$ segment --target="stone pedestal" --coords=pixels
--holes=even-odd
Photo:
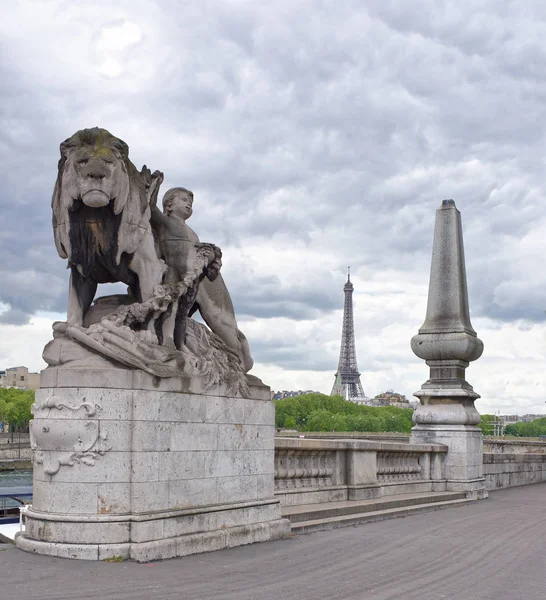
[[[410,437],[410,444],[442,444],[448,447],[448,451],[445,457],[444,470],[446,481],[446,491],[457,491],[466,492],[467,497],[477,499],[487,497],[483,472],[483,459],[482,432],[477,426],[455,425],[422,424],[413,426]]]
[[[274,499],[274,408],[268,387],[249,375],[251,398],[227,397],[220,388],[202,394],[198,378],[158,378],[130,369],[48,369],[42,373],[42,388],[37,393],[30,433],[35,453],[33,507],[27,512],[26,531],[15,540],[19,548],[43,554],[72,558],[98,560],[115,557],[145,561],[181,556],[283,537],[290,531],[289,521],[281,518],[279,502]]]

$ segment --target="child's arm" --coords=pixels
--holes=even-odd
[[[147,195],[148,201],[151,207],[157,207],[157,201],[159,189],[162,183],[164,178],[164,174],[156,169],[152,175],[147,169],[147,178],[149,182],[147,189]],[[147,168],[144,166],[143,170]]]
[[[161,226],[162,224],[166,224],[167,218],[157,206],[157,202],[159,189],[164,177],[163,173],[159,171],[155,171],[150,177],[150,183],[147,191],[148,201],[150,205],[151,213],[150,221],[153,226]]]
[[[168,217],[166,217],[156,205],[151,205],[151,214],[150,221],[153,226],[159,227],[168,225]]]

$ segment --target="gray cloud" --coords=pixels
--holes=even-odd
[[[401,296],[387,312],[393,320],[403,312],[412,285],[426,292],[435,211],[443,198],[453,198],[462,212],[472,316],[498,323],[541,322],[544,316],[542,257],[546,251],[543,172],[546,143],[544,136],[546,85],[542,73],[546,50],[544,3],[530,1],[524,13],[516,2],[477,1],[468,7],[430,0],[407,3],[384,0],[277,2],[274,11],[268,4],[209,1],[203,3],[141,0],[98,2],[32,4],[13,4],[6,9],[0,112],[0,160],[3,182],[0,204],[0,301],[12,309],[0,316],[3,323],[23,323],[39,311],[65,311],[67,275],[52,243],[50,203],[60,142],[79,128],[100,125],[129,143],[132,161],[165,171],[164,189],[181,184],[196,192],[196,211],[190,223],[203,240],[215,242],[224,250],[225,274],[240,318],[247,321],[285,318],[300,324],[314,318],[320,328],[341,309],[344,270],[350,263],[364,293],[381,296],[386,290],[377,283],[390,278]],[[287,368],[332,369],[332,352],[314,357],[305,344],[269,340],[257,332],[252,344],[261,360]],[[336,345],[339,334],[337,325],[320,343]],[[369,314],[370,322],[385,323],[379,305]],[[424,310],[410,321],[422,322]]]

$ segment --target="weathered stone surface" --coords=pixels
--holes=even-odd
[[[131,558],[139,562],[185,556],[192,554],[208,552],[253,543],[283,538],[290,533],[290,525],[288,519],[277,519],[272,521],[246,524],[206,532],[194,533],[147,542],[135,543],[131,545]]]
[[[30,434],[34,460],[34,505],[28,512],[26,534],[20,536],[20,547],[42,553],[98,560],[118,551],[123,557],[163,558],[267,539],[271,536],[269,521],[276,521],[275,536],[283,529],[278,501],[273,498],[274,410],[269,388],[248,372],[253,364],[247,340],[237,324],[231,298],[220,273],[222,252],[214,244],[202,243],[186,222],[193,212],[193,193],[184,188],[172,188],[163,197],[163,213],[156,205],[163,174],[143,167],[140,173],[129,159],[128,145],[98,127],[80,130],[60,145],[61,155],[52,203],[55,244],[60,257],[66,259],[71,270],[67,321],[53,323],[53,338],[42,355],[49,366],[41,375],[41,389],[37,394]],[[128,285],[128,293],[95,299],[98,284],[122,282]],[[198,310],[208,327],[190,317]],[[234,513],[228,527],[219,514]],[[229,527],[237,529],[230,538]]]
[[[279,438],[275,438],[275,495],[284,506],[290,506],[347,500],[359,500],[377,498],[388,495],[445,490],[444,463],[443,457],[447,451],[447,446],[436,444],[414,444],[345,439]]]
[[[21,539],[21,547],[44,553],[64,553],[73,557],[108,557],[120,543],[125,556],[164,558],[178,552],[203,551],[266,539],[272,534],[268,523],[280,521],[280,504],[273,496],[274,446],[274,426],[271,400],[256,400],[257,410],[248,405],[253,400],[165,391],[160,380],[155,390],[78,387],[41,388],[36,397],[32,435],[36,453],[50,453],[48,464],[59,464],[57,469],[46,469],[43,460],[34,466],[34,506],[28,513],[27,533]],[[88,455],[87,447],[102,431],[108,431],[109,449],[97,457]],[[80,452],[77,445],[82,433],[89,432],[89,441]],[[283,522],[276,526],[275,536],[290,526]],[[237,528],[236,535],[228,536],[229,528]]]
[[[244,375],[252,368],[253,362],[246,337],[238,328],[230,296],[221,274],[221,250],[213,244],[202,243],[186,222],[192,215],[193,193],[184,188],[172,188],[163,197],[163,213],[156,204],[164,173],[143,167],[140,173],[130,160],[128,145],[102,128],[95,127],[78,131],[60,146],[61,157],[52,202],[55,245],[60,257],[66,259],[71,270],[67,322],[53,324],[54,338],[45,348],[43,358],[50,366],[62,370],[82,367],[108,370],[110,366],[132,371],[142,371],[158,377],[198,376],[207,392],[220,383],[227,388],[227,395],[251,397]],[[122,282],[128,285],[128,293],[94,299],[98,283]],[[43,383],[52,386],[60,385],[59,373],[51,373]],[[190,318],[198,310],[209,329]],[[92,385],[80,380],[78,385]]]
[[[222,397],[233,398],[229,391],[229,386],[219,381],[211,386],[200,376],[181,373],[175,377],[158,378],[143,371],[117,368],[100,368],[77,366],[79,367],[63,368],[49,367],[41,372],[41,389],[49,389],[53,396],[57,388],[91,389],[100,394],[105,390],[132,390],[139,391],[144,390],[179,393],[183,393],[192,396],[203,396],[207,398]],[[250,401],[271,402],[270,388],[251,375],[245,375],[245,385],[250,391]],[[201,407],[196,407],[187,410],[202,411]],[[150,409],[154,409],[159,404],[152,404]],[[153,403],[159,402],[158,398],[154,399]],[[149,410],[147,406],[142,409]]]
[[[372,483],[377,485],[377,452],[370,452],[355,450],[347,452],[347,483],[352,486]]]
[[[427,312],[425,321],[420,329],[420,333],[429,333],[434,334],[443,333],[466,332],[473,337],[477,337],[470,321],[461,218],[453,200],[444,200],[436,213],[436,217],[430,278]],[[474,358],[466,355],[457,358],[469,360],[475,360],[479,355]]]
[[[478,339],[470,321],[461,221],[460,214],[452,200],[444,200],[436,215],[431,271],[426,319],[418,333],[411,341],[411,347],[415,354],[425,360],[430,369],[430,378],[415,395],[421,400],[413,416],[414,427],[410,437],[410,443],[440,443],[449,447],[444,466],[447,490],[461,491],[466,489],[471,496],[487,497],[482,471],[482,433],[476,426],[481,418],[473,403],[479,396],[465,379],[465,370],[469,363],[479,358],[483,350],[483,343]]]
[[[539,440],[521,438],[517,439],[508,439],[504,438],[500,439],[490,438],[486,438],[484,441],[484,453],[516,454],[525,453],[542,453],[546,454],[546,440],[539,441]]]
[[[523,485],[527,485],[546,481],[546,454],[537,453],[527,454],[504,454],[484,453],[483,458],[483,469],[486,480],[487,489],[491,491],[498,489]]]
[[[312,504],[343,501],[348,500],[348,493],[347,486],[343,485],[341,486],[334,486],[322,488],[311,488],[313,487],[294,489],[280,490],[275,492],[275,497],[278,498],[283,506],[295,506],[305,504]]]
[[[439,398],[438,404],[450,404],[449,398],[458,397],[462,399],[473,400],[479,397],[465,380],[464,373],[468,363],[480,357],[483,351],[483,343],[478,339],[470,321],[462,231],[460,214],[452,200],[444,200],[436,215],[433,249],[426,319],[418,333],[411,341],[412,350],[419,357],[426,360],[431,370],[430,378],[415,395],[420,398]],[[417,422],[432,422],[430,412],[427,416],[416,414]],[[472,412],[473,404],[469,401],[465,406],[468,413]],[[441,407],[437,412],[445,412]]]

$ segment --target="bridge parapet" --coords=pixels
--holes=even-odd
[[[515,439],[497,438],[483,437],[483,443],[484,453],[505,454],[538,453],[546,453],[546,440],[528,439]]]
[[[546,454],[542,453],[497,453],[487,452],[483,454],[483,467],[488,491],[545,482],[546,480]]]
[[[448,449],[442,444],[414,444],[360,440],[340,440],[275,438],[275,494],[285,506],[336,501],[370,499],[391,495],[446,490],[446,482],[444,474],[444,459]]]

